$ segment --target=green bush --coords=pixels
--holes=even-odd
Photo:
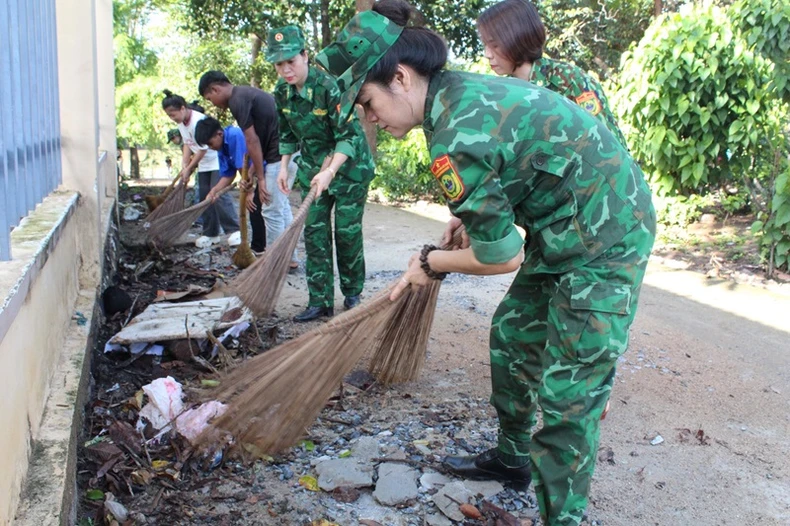
[[[729,14],[717,6],[687,6],[678,13],[659,17],[650,27],[637,47],[624,55],[621,77],[625,84],[614,94],[613,99],[633,152],[660,193],[692,193],[706,188],[717,187],[748,167],[754,152],[760,148],[765,129],[769,128],[767,107],[772,103],[769,91],[770,62],[752,51],[733,29]]]
[[[399,140],[384,132],[378,133],[378,140],[376,170],[377,176],[370,187],[380,190],[388,199],[397,200],[404,200],[427,199],[434,201],[443,201],[443,194],[430,169],[430,158],[425,139],[424,132],[420,129],[412,129],[404,139]]]

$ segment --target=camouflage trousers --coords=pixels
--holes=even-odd
[[[326,191],[313,203],[308,212],[304,228],[306,259],[306,271],[309,294],[309,307],[334,307],[334,276],[333,243],[331,212],[334,207],[334,239],[341,290],[344,296],[352,296],[360,294],[363,288],[365,276],[365,264],[363,247],[362,222],[368,187],[358,184],[334,190],[332,194]],[[302,198],[308,193],[303,188]]]
[[[519,272],[493,318],[490,336],[492,391],[491,403],[497,410],[499,421],[498,449],[507,456],[531,460],[533,481],[544,526],[579,525],[584,514],[598,446],[600,418],[608,400],[614,379],[616,360],[627,348],[629,328],[634,318],[641,284],[655,235],[655,222],[651,221],[634,229],[617,245],[585,266],[563,274],[530,274],[526,268]],[[542,412],[543,426],[533,434],[538,405]]]

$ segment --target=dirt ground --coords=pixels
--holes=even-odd
[[[790,525],[790,297],[785,288],[759,289],[652,262],[631,336],[630,350],[620,359],[610,415],[602,424],[599,457],[590,497],[587,523],[610,526],[671,525]],[[400,509],[377,506],[366,489],[353,499],[305,490],[296,480],[311,474],[318,454],[331,455],[359,436],[375,436],[394,451],[400,449],[420,470],[440,469],[440,456],[460,451],[477,452],[493,445],[497,421],[486,401],[491,389],[487,344],[489,320],[513,276],[479,277],[452,275],[443,283],[424,371],[418,381],[388,389],[372,385],[359,371],[352,396],[329,404],[320,421],[307,433],[315,452],[304,444],[274,459],[226,459],[216,468],[188,460],[177,442],[133,456],[122,447],[123,456],[109,467],[84,447],[80,451],[81,525],[102,524],[101,497],[87,495],[90,489],[109,491],[132,513],[128,524],[306,524],[323,519],[338,524],[428,524],[426,516],[436,512],[427,495]],[[403,270],[410,255],[425,243],[439,240],[447,213],[439,206],[420,204],[404,209],[369,204],[364,219],[367,283],[363,298],[384,286]],[[168,353],[161,360],[144,357],[127,366],[119,367],[128,356],[109,357],[96,350],[93,369],[94,382],[83,441],[106,435],[106,425],[119,420],[134,424],[136,409],[123,402],[153,378],[169,374],[190,386],[211,374]],[[136,314],[153,299],[156,290],[183,288],[191,282],[209,287],[217,277],[232,278],[228,247],[220,247],[193,260],[194,247],[180,247],[136,279],[141,263],[152,259],[146,248],[132,246],[141,238],[141,220],[122,223],[123,252],[119,285],[137,299]],[[307,294],[302,270],[288,278],[275,317],[257,322],[258,338],[246,332],[235,346],[238,359],[317,326],[293,324],[289,319],[305,306]],[[502,495],[496,502],[525,524],[531,524],[537,513],[530,495]],[[108,321],[101,334],[106,340],[126,318],[125,314]],[[159,457],[170,464],[170,472],[152,467]],[[430,450],[417,456],[413,445],[418,442]],[[342,295],[336,290],[336,306],[342,309]]]

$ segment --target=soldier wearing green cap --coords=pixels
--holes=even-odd
[[[357,14],[316,60],[337,77],[342,90],[341,111],[347,116],[355,102],[363,105],[366,117],[398,138],[420,124],[424,130],[432,159],[432,172],[443,189],[453,216],[445,233],[445,242],[462,223],[468,234],[471,246],[446,252],[428,244],[413,258],[391,297],[395,300],[408,286],[420,287],[451,272],[486,275],[519,271],[492,319],[490,338],[492,398],[499,420],[498,445],[476,456],[448,456],[444,463],[464,477],[500,479],[524,488],[533,479],[543,525],[579,525],[584,514],[598,447],[600,418],[609,397],[617,359],[625,350],[655,232],[655,216],[651,195],[640,168],[605,123],[562,96],[520,80],[446,71],[447,50],[443,39],[434,32],[408,24],[412,8],[402,0],[380,0],[371,11]],[[538,405],[542,410],[543,426],[533,434]],[[515,226],[531,232],[526,245]]]
[[[309,64],[303,35],[298,27],[290,25],[268,32],[266,58],[273,63],[280,78],[274,90],[280,128],[280,151],[285,166],[295,152],[299,151],[297,181],[304,197],[312,186],[316,188],[319,195],[309,210],[305,225],[306,268],[309,297],[308,307],[295,317],[294,321],[309,321],[334,314],[334,280],[332,248],[331,212],[335,210],[334,238],[341,292],[345,295],[344,305],[348,310],[359,303],[365,275],[362,230],[362,219],[369,185],[374,176],[372,155],[360,124],[354,115],[340,117],[340,90],[332,77]],[[281,191],[288,194],[287,173],[281,171],[277,181]]]

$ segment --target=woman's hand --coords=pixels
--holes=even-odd
[[[277,181],[277,186],[281,192],[287,195],[290,193],[290,189],[288,186],[288,173],[287,169],[281,169],[278,174]]]
[[[316,174],[311,181],[311,187],[316,188],[316,200],[320,196],[322,192],[328,188],[334,177],[334,172],[331,168],[327,167]]]
[[[190,175],[191,175],[190,171],[186,168],[182,168],[179,175],[180,175],[181,181],[186,185],[189,181]]]
[[[470,239],[461,220],[457,217],[453,217],[448,221],[447,226],[441,240],[441,245],[449,250],[459,250],[467,248],[470,246]]]
[[[408,267],[406,271],[401,277],[390,296],[390,300],[394,301],[410,286],[421,287],[430,284],[433,280],[423,270],[421,266],[420,257],[420,253],[415,253],[410,259]]]

